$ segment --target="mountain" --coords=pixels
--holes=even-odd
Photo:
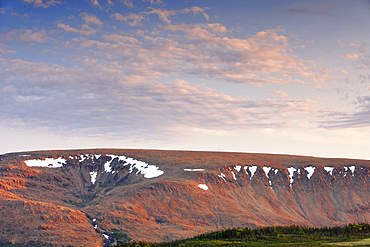
[[[251,228],[275,225],[335,226],[359,222],[370,222],[370,202],[369,175],[370,161],[365,160],[320,158],[301,156],[241,153],[147,150],[93,149],[87,150],[53,151],[39,151],[5,154],[0,156],[0,243],[8,243],[37,246],[100,246],[132,240],[157,242],[174,240],[220,229],[239,227],[247,227]]]

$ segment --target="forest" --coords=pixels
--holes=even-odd
[[[350,224],[339,227],[327,227],[319,228],[300,226],[272,226],[253,229],[249,228],[240,228],[228,229],[199,235],[192,238],[163,243],[134,242],[124,243],[117,246],[124,247],[166,247],[189,246],[276,246],[361,246],[370,246],[370,225],[367,223],[360,223],[358,224]]]

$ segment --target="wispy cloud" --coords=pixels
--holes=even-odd
[[[103,24],[101,20],[94,15],[92,14],[86,13],[82,13],[81,12],[80,17],[81,15],[85,23],[89,24],[90,23],[94,24],[99,27],[101,28]]]
[[[192,6],[194,7],[179,9],[181,10],[170,10],[161,8],[157,8],[149,7],[150,11],[145,11],[141,13],[146,14],[154,14],[158,15],[159,19],[168,24],[172,23],[171,22],[170,18],[175,15],[179,13],[190,13],[196,15],[201,14],[207,19],[205,20],[209,20],[209,15],[205,13],[206,8],[196,7],[198,6]]]
[[[98,0],[89,0],[90,3],[94,6],[101,7],[101,6]]]
[[[52,39],[47,35],[47,34],[45,30],[31,30],[25,29],[27,30],[14,30],[9,32],[5,34],[2,38],[3,41],[24,42],[29,42],[44,43]]]
[[[62,29],[67,32],[72,32],[77,33],[81,35],[86,35],[86,36],[95,34],[98,30],[94,29],[93,29],[87,25],[86,24],[82,25],[82,29],[78,29],[71,27],[68,25],[62,23],[58,23],[60,24],[57,24],[57,27]]]
[[[47,8],[54,5],[61,4],[62,2],[63,1],[51,0],[24,0],[22,1],[29,4],[33,4],[36,7],[40,7]]]
[[[111,15],[111,19],[112,17],[113,19],[126,22],[128,25],[132,26],[136,26],[140,25],[142,20],[146,19],[146,17],[142,15],[133,13],[128,13],[124,15],[123,15],[119,13],[115,13]]]
[[[141,0],[144,2],[149,2],[151,4],[162,4],[163,3],[162,0]]]
[[[25,125],[40,125],[60,131],[71,131],[86,135],[107,135],[124,137],[131,136],[140,136],[156,132],[159,136],[171,133],[175,135],[182,127],[213,130],[242,129],[247,127],[278,126],[282,127],[301,124],[293,121],[287,121],[286,116],[301,116],[307,118],[314,118],[319,112],[316,107],[317,102],[310,100],[295,100],[287,98],[278,100],[266,99],[254,101],[244,97],[232,97],[228,95],[217,93],[211,88],[202,86],[178,79],[165,82],[156,82],[156,76],[140,67],[135,68],[131,73],[123,72],[121,64],[113,62],[105,64],[86,58],[85,64],[87,68],[75,68],[69,69],[59,66],[40,63],[33,63],[20,60],[1,60],[1,67],[6,69],[1,72],[6,79],[1,93],[5,98],[6,105],[0,109],[1,119],[9,124],[16,121]]]
[[[133,0],[122,0],[124,5],[129,8],[133,8],[134,7],[133,2]]]
[[[293,13],[298,14],[316,15],[323,16],[335,16],[335,10],[334,12],[335,6],[336,5],[328,4],[327,2],[317,1],[309,1],[307,2],[299,3],[295,3],[291,5],[286,6],[284,9],[285,12]]]

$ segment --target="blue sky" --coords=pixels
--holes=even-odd
[[[370,158],[367,151],[370,147],[370,60],[369,55],[370,1],[282,1],[198,0],[178,1],[156,0],[0,0],[0,106],[0,152],[45,149],[60,149],[102,147],[232,151],[295,154],[329,157]]]

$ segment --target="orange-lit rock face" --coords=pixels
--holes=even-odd
[[[66,151],[31,152],[25,154],[9,154],[0,156],[0,216],[3,220],[0,224],[1,240],[15,243],[42,242],[59,245],[90,246],[101,246],[114,238],[112,232],[119,231],[126,232],[131,239],[150,241],[167,241],[191,236],[223,228],[236,227],[254,227],[272,225],[288,225],[329,226],[370,220],[369,161],[341,159],[323,159],[308,157],[277,155],[231,153],[163,151],[145,150],[76,150]]]

